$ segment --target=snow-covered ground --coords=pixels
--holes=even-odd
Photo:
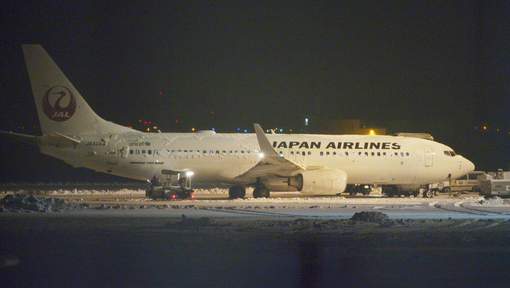
[[[510,219],[510,201],[501,198],[485,199],[473,193],[469,194],[461,194],[454,197],[443,194],[431,199],[418,197],[402,198],[388,198],[379,196],[365,197],[304,197],[297,192],[273,193],[271,198],[252,198],[252,190],[247,191],[246,199],[227,200],[228,189],[196,189],[193,200],[159,201],[145,199],[145,191],[138,189],[122,189],[113,191],[93,190],[89,189],[53,190],[42,192],[37,194],[39,198],[57,198],[64,199],[67,206],[56,209],[45,206],[47,202],[51,205],[52,201],[28,203],[29,207],[36,204],[43,208],[35,211],[55,212],[55,210],[66,215],[77,214],[91,215],[142,216],[155,216],[178,217],[182,215],[216,217],[262,217],[269,218],[296,217],[349,218],[353,213],[361,211],[380,211],[386,213],[392,218],[407,218],[411,219],[422,218],[499,218]],[[23,191],[8,191],[2,195],[17,194],[24,194]],[[19,212],[23,209],[2,209],[6,212]]]

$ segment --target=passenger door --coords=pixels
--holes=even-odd
[[[430,148],[426,148],[424,152],[424,166],[427,167],[433,167],[434,163],[434,153]]]

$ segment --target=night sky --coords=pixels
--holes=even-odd
[[[316,122],[326,119],[359,118],[374,125],[387,127],[391,131],[426,131],[475,160],[484,161],[487,151],[494,153],[481,166],[486,168],[507,167],[509,157],[495,154],[508,151],[510,120],[510,1],[339,1],[299,4],[294,1],[276,6],[272,1],[249,4],[237,2],[167,1],[130,3],[109,1],[74,3],[70,1],[4,1],[0,10],[0,105],[3,111],[0,116],[0,129],[39,134],[38,122],[20,45],[26,43],[41,43],[98,114],[111,121],[131,126],[139,119],[151,119],[167,132],[190,127],[207,128],[215,127],[228,131],[258,122],[268,127],[297,127],[306,115]],[[28,170],[47,177],[40,169],[49,165],[56,171],[64,171],[69,179],[99,176],[64,166],[37,154],[35,149],[6,143],[2,138],[0,180],[31,179],[19,168],[9,166],[13,153],[25,153],[20,162],[29,158],[36,164]],[[475,130],[483,123],[494,129],[499,128],[506,137],[494,135],[481,138]]]

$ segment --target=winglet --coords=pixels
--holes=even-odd
[[[267,156],[280,156],[274,149],[265,134],[262,128],[258,123],[254,123],[254,128],[257,138],[260,149],[262,153]]]

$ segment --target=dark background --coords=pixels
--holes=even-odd
[[[448,145],[475,162],[478,169],[510,168],[510,80],[510,1],[342,1],[275,4],[271,1],[254,3],[185,1],[96,2],[70,3],[66,1],[24,1],[2,2],[0,30],[0,129],[39,134],[40,132],[20,45],[24,43],[41,43],[95,110],[106,119],[125,125],[135,125],[141,119],[153,120],[164,132],[214,128],[221,132],[235,132],[237,127],[249,128],[254,121],[269,127],[303,128],[303,117],[310,117],[313,124],[329,119],[357,118],[372,126],[386,127],[390,131],[431,132],[437,140]],[[39,154],[37,149],[0,139],[0,181],[108,181],[113,178],[83,169],[71,169],[64,164]],[[311,125],[310,132],[321,133],[320,125]]]

